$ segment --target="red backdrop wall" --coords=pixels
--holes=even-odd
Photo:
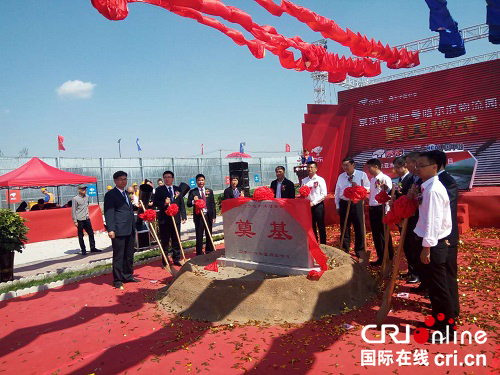
[[[38,242],[77,236],[77,230],[73,222],[71,212],[71,208],[54,209],[20,213],[21,216],[27,219],[26,225],[29,229],[28,235],[29,243]],[[89,212],[92,225],[94,231],[101,231],[105,229],[101,210],[98,205],[89,205]]]
[[[339,104],[353,106],[352,126],[348,152],[361,164],[373,156],[393,158],[401,153],[415,149],[420,150],[435,146],[442,147],[446,150],[455,147],[463,147],[474,155],[478,160],[475,185],[500,185],[500,123],[500,60],[496,60],[471,65],[339,92]]]

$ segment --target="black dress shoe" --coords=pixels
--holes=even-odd
[[[82,255],[85,255],[83,256],[87,255],[87,252],[86,251],[82,251]]]
[[[178,260],[174,260],[173,263],[173,265],[177,266],[182,267],[182,263]]]
[[[131,279],[123,281],[127,283],[130,282],[140,282],[140,280],[136,278],[133,278]]]
[[[98,249],[92,249],[91,251],[92,253],[97,252],[102,252],[102,250]]]
[[[410,284],[415,284],[420,282],[420,280],[418,276],[412,276],[411,278],[407,280],[407,283]]]
[[[118,282],[114,283],[114,288],[118,289],[123,290],[124,288],[123,284],[121,282]]]
[[[382,261],[380,258],[379,260],[371,262],[370,261],[370,266],[378,266],[382,265]]]

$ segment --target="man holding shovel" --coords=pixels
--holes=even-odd
[[[173,264],[177,266],[182,266],[180,259],[181,254],[179,241],[176,232],[172,218],[168,216],[165,212],[170,204],[176,203],[179,208],[178,212],[174,217],[175,223],[180,234],[181,221],[183,225],[186,221],[186,211],[182,192],[178,186],[173,185],[174,181],[174,173],[170,171],[165,171],[163,174],[164,185],[158,187],[155,192],[153,204],[159,211],[158,219],[160,234],[160,238],[163,248],[167,251],[169,245],[169,241],[172,240],[172,256]],[[162,264],[164,268],[167,265],[162,257]]]
[[[341,246],[345,252],[349,253],[350,243],[350,228],[352,223],[355,234],[355,255],[359,258],[362,252],[366,251],[365,244],[365,230],[363,224],[363,205],[362,200],[354,204],[349,202],[349,200],[344,196],[344,192],[347,187],[356,186],[364,186],[368,191],[370,187],[370,182],[365,172],[361,171],[355,169],[355,163],[353,158],[347,157],[342,160],[342,168],[344,171],[338,178],[335,191],[335,202],[337,211],[340,217],[341,232],[344,231],[344,223],[346,227],[345,232]]]

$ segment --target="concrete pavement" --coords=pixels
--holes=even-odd
[[[112,258],[112,254],[111,241],[106,232],[95,232],[96,247],[103,251],[100,253],[89,253],[88,238],[85,234],[85,241],[87,249],[87,255],[83,256],[80,251],[78,238],[76,237],[28,244],[21,254],[16,252],[14,262],[14,278],[17,279],[53,271],[60,271],[64,269],[84,264],[90,264],[104,259],[108,259]],[[194,224],[191,216],[182,227],[181,241],[195,240]],[[220,215],[213,227],[213,235],[223,233],[222,217]]]

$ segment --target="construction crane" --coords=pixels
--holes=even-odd
[[[467,58],[425,68],[407,71],[394,75],[378,78],[359,78],[347,77],[345,81],[337,84],[347,89],[351,89],[365,86],[428,73],[476,63],[496,59],[500,57],[500,51],[493,53]],[[328,82],[328,72],[315,72],[310,75],[313,79],[314,99],[314,104],[327,104],[326,86]],[[410,51],[418,51],[422,53],[433,51],[439,48],[439,35],[415,41],[396,46],[397,49],[405,48]],[[489,33],[489,28],[487,24],[482,24],[461,29],[460,32],[464,43],[488,37]],[[326,40],[322,39],[313,43],[322,45],[326,47]]]

